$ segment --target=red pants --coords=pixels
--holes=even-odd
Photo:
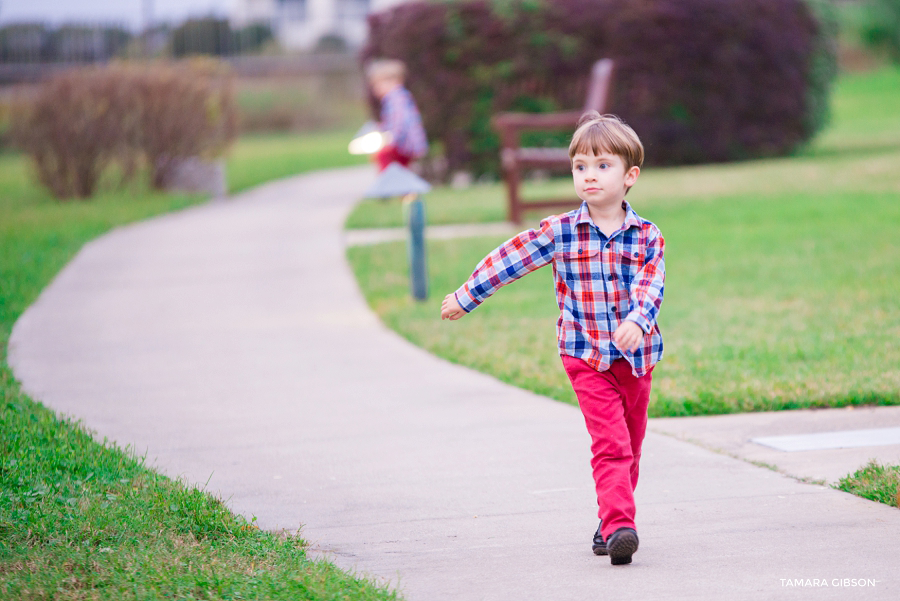
[[[412,158],[398,151],[396,147],[392,145],[387,145],[375,154],[375,160],[379,166],[379,171],[383,171],[392,162],[397,162],[407,168],[411,162]]]
[[[562,356],[563,364],[575,391],[591,438],[592,466],[604,539],[621,527],[635,528],[635,512],[634,491],[637,486],[642,443],[646,432],[652,372],[639,378],[634,376],[630,364],[623,358],[615,360],[607,371],[598,372],[582,360],[568,356]]]

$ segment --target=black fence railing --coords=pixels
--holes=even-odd
[[[152,56],[167,55],[177,57],[194,54],[204,54],[220,56],[231,56],[257,53],[268,44],[274,44],[271,28],[263,24],[256,24],[234,30],[226,19],[210,17],[188,20],[176,26],[160,25],[138,34],[119,23],[71,23],[55,27],[42,23],[15,23],[0,26],[0,63],[11,64],[50,63],[85,63],[104,62],[114,58],[130,56]]]
[[[58,71],[81,65],[102,64],[116,59],[156,58],[163,57],[179,58],[194,55],[212,55],[239,63],[246,68],[246,62],[240,59],[261,59],[260,52],[276,46],[271,29],[266,25],[256,24],[234,30],[227,20],[211,17],[188,20],[175,26],[161,25],[137,34],[121,23],[70,23],[55,27],[44,23],[17,23],[0,25],[0,85],[21,82],[38,81]]]
[[[28,64],[41,62],[84,63],[105,61],[124,52],[134,36],[127,28],[119,24],[69,24],[55,28],[39,23],[21,23],[6,25],[0,28],[0,63]]]
[[[361,76],[360,65],[356,54],[338,54],[291,55],[277,56],[239,55],[223,57],[232,67],[235,74],[241,77],[258,78],[337,75],[343,77],[357,78]],[[0,85],[28,82],[37,82],[59,72],[92,63],[32,62],[34,63],[0,63]]]

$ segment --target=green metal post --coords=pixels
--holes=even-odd
[[[419,301],[427,300],[428,290],[425,239],[425,211],[424,204],[420,196],[416,195],[407,205],[409,233],[408,242],[408,247],[410,270],[410,279],[413,298]]]

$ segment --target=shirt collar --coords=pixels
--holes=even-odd
[[[623,199],[622,206],[626,213],[623,225],[619,231],[625,231],[633,227],[640,227],[641,223],[639,218],[636,213],[627,201]],[[590,216],[587,203],[583,201],[576,217],[575,226],[585,223],[595,225]]]
[[[384,96],[384,100],[390,97],[399,96],[403,97],[405,89],[403,85],[399,85],[394,88]]]

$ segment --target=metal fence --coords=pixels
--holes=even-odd
[[[40,24],[21,24],[0,26],[0,146],[4,145],[4,119],[10,114],[3,109],[15,98],[25,97],[35,89],[32,85],[61,72],[90,65],[101,65],[116,59],[139,61],[145,58],[168,57],[176,58],[193,54],[214,55],[230,64],[235,75],[235,89],[242,131],[305,131],[359,125],[367,116],[366,94],[358,55],[353,51],[294,54],[259,52],[261,44],[272,38],[257,26],[233,30],[223,20],[202,19],[183,23],[177,27],[161,26],[143,34],[137,34],[118,24],[71,24],[55,28]]]
[[[234,30],[227,20],[212,17],[185,21],[177,26],[159,25],[137,34],[121,23],[70,23],[54,27],[45,23],[14,23],[0,26],[0,84],[39,80],[56,72],[76,66],[99,64],[122,58],[180,57],[199,54],[217,56],[233,62],[242,72],[252,71],[256,64],[266,70],[305,72],[347,68],[349,57],[313,59],[259,56],[261,50],[275,46],[271,29],[265,25],[252,25]]]
[[[0,26],[0,63],[13,64],[48,62],[77,63],[88,63],[108,60],[124,52],[134,36],[124,25],[115,23],[107,24],[92,24],[78,23],[68,24],[55,28],[39,23],[19,23]]]

